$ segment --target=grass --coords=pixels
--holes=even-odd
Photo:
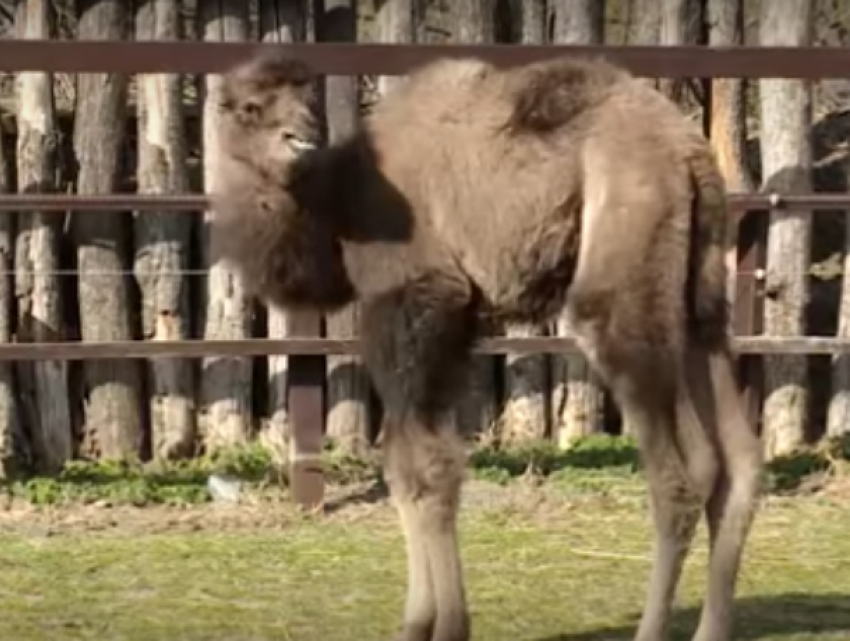
[[[373,466],[340,459],[329,452],[334,509],[322,517],[300,514],[279,498],[263,454],[251,448],[212,459],[168,467],[77,464],[58,479],[21,479],[8,488],[14,504],[0,519],[0,638],[19,641],[98,639],[143,641],[390,640],[403,605],[406,572],[404,546],[392,508],[383,499],[354,500],[359,492],[373,493],[381,479]],[[649,563],[651,536],[642,481],[632,446],[622,439],[591,439],[564,453],[539,445],[508,453],[483,448],[472,455],[461,526],[462,545],[476,641],[589,641],[631,638],[642,604]],[[824,471],[829,457],[813,453],[774,465],[767,478],[773,492],[759,513],[740,580],[736,640],[782,641],[847,639],[850,629],[850,496],[834,489],[788,495],[788,490]],[[674,641],[688,641],[696,625],[706,563],[705,532],[701,530],[685,571],[674,621]],[[252,481],[241,505],[210,504],[203,485],[210,470],[238,474]],[[832,488],[841,488],[840,472],[834,471]]]

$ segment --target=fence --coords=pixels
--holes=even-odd
[[[642,76],[718,78],[844,78],[850,65],[850,50],[807,47],[751,47],[711,48],[692,46],[597,46],[317,44],[259,45],[253,43],[65,41],[0,41],[0,71],[44,71],[58,73],[218,73],[264,46],[284,47],[322,74],[345,75],[366,74],[397,75],[438,56],[478,56],[504,67],[572,52],[606,57]],[[324,356],[356,352],[357,341],[319,338],[319,317],[302,312],[291,320],[292,339],[201,340],[144,342],[0,344],[0,361],[65,360],[228,356],[289,355],[288,403],[292,423],[291,476],[293,499],[307,508],[320,503],[324,492],[320,457],[323,434]],[[827,354],[850,351],[850,340],[822,337],[774,337],[761,335],[761,296],[758,271],[765,258],[764,228],[741,225],[735,284],[734,311],[735,347],[742,356],[742,381],[752,419],[756,420],[760,380],[760,355],[767,353]],[[0,195],[0,211],[84,212],[116,210],[194,212],[207,208],[204,196],[148,196],[117,194],[99,197],[32,195]],[[741,217],[778,208],[805,210],[828,208],[841,209],[850,206],[850,194],[732,194],[731,203]],[[479,352],[522,354],[568,352],[576,350],[572,339],[559,337],[485,338],[476,347]]]

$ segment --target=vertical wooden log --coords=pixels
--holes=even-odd
[[[91,342],[129,340],[133,339],[128,283],[124,273],[130,261],[126,242],[129,220],[118,212],[81,212],[75,215],[81,332],[82,340]],[[82,195],[109,194],[118,191],[125,126],[127,79],[125,75],[96,73],[78,75],[74,144],[79,167],[77,190]],[[140,417],[140,367],[137,361],[107,360],[84,363],[86,393],[84,448],[87,454],[99,454],[107,460],[139,455],[142,439],[142,423]],[[78,38],[82,40],[121,40],[127,38],[128,24],[126,0],[79,0]]]
[[[521,23],[521,42],[524,44],[543,44],[549,41],[547,23],[547,4],[546,0],[515,0],[512,8],[515,16],[519,16]]]
[[[204,446],[210,451],[246,442],[250,433],[253,377],[251,358],[246,357],[212,357],[203,359],[201,398],[203,413],[199,426],[204,438]],[[208,253],[209,243],[205,236],[203,244],[205,255],[204,265],[208,268],[203,336],[207,340],[248,338],[251,332],[252,305],[236,272],[221,262],[213,263]],[[205,40],[242,41],[247,40],[249,31],[248,4],[240,0],[219,0],[215,2],[207,0],[200,3],[201,38]],[[213,182],[216,176],[218,99],[221,83],[220,74],[207,74],[203,81],[203,136],[204,188],[207,193],[214,189]],[[204,221],[209,222],[212,212],[206,211]]]
[[[358,357],[345,355],[328,357],[327,361],[328,409],[326,432],[343,452],[356,456],[366,455],[369,447],[369,402],[370,380]],[[325,108],[327,119],[328,137],[331,144],[347,137],[354,131],[359,110],[357,78],[353,76],[327,76],[325,83]],[[323,13],[319,21],[320,31],[320,40],[330,42],[351,42],[356,40],[356,3],[352,0],[325,0]],[[356,335],[359,309],[356,303],[326,317],[326,333],[329,338],[349,338]]]
[[[145,340],[180,340],[190,338],[189,283],[185,273],[189,266],[189,246],[192,228],[191,219],[185,214],[166,212],[137,212],[135,219],[135,273],[142,295],[142,329]],[[138,76],[138,191],[149,194],[181,194],[189,191],[182,103],[182,83],[180,74],[147,74]],[[189,359],[158,359],[146,362],[148,371],[152,453],[155,458],[172,459],[191,455],[195,446],[194,367]],[[140,40],[179,40],[183,33],[180,0],[147,0],[139,3],[136,15],[136,37]]]
[[[550,16],[550,21],[552,25],[552,41],[558,44],[601,44],[604,40],[605,0],[551,0],[549,4]]]
[[[507,446],[545,438],[550,429],[550,357],[545,354],[525,355],[507,354],[505,358],[504,385],[504,405],[499,421],[499,439],[502,444]],[[521,21],[520,39],[523,44],[544,44],[547,40],[546,2],[535,1],[531,2],[515,2],[511,10],[519,14]],[[508,337],[525,337],[546,335],[546,326],[530,325],[509,325],[504,329]]]
[[[54,213],[27,212],[19,214],[19,225],[15,251],[15,289],[18,307],[18,342],[50,342],[64,339],[62,288],[57,272],[59,265],[59,246],[62,236],[62,218]],[[38,362],[18,364],[19,393],[31,435],[36,468],[43,473],[56,473],[73,455],[73,438],[67,381],[67,362],[46,360]],[[19,193],[51,192],[57,190],[58,144],[52,73],[26,72],[17,75],[18,102],[17,177]],[[51,9],[47,0],[27,0],[18,4],[16,14],[16,27],[20,38],[43,40],[51,38]]]
[[[661,26],[661,9],[664,4],[656,0],[628,0],[628,15],[626,29],[626,42],[630,45],[653,45],[659,42]]]
[[[689,4],[688,0],[668,0],[661,3],[661,10],[659,44],[666,46],[682,45],[687,43],[688,37]],[[659,80],[659,88],[674,101],[681,104],[683,100],[685,84],[683,78],[664,78]]]
[[[811,192],[811,89],[810,82],[790,79],[761,79],[760,84],[760,111],[763,190],[784,194]],[[807,303],[811,229],[810,212],[779,210],[771,211],[768,245],[765,314],[765,330],[769,335],[798,336],[804,333],[805,307]],[[808,387],[807,357],[798,355],[769,355],[765,360],[767,398],[764,409],[764,439],[767,458],[789,453],[803,443],[807,419]],[[812,8],[809,0],[771,0],[761,4],[760,44],[764,46],[804,46],[811,42]]]
[[[500,359],[491,355],[477,355],[473,357],[468,392],[457,407],[455,414],[456,423],[460,432],[466,435],[479,435],[495,431],[498,417],[496,375],[496,369]],[[474,44],[491,43],[495,41],[495,0],[466,0],[452,5],[451,23],[453,27],[453,40],[459,44]]]
[[[19,416],[18,392],[14,367],[10,362],[0,363],[0,481],[14,477],[17,471],[27,468],[30,462],[30,448],[24,434]],[[0,343],[12,343],[13,319],[13,308],[12,301],[14,294],[13,269],[16,217],[13,212],[0,212]],[[2,141],[4,132],[0,123],[0,194],[9,193],[11,185],[9,164]]]
[[[495,15],[496,11],[495,0],[464,0],[456,3],[452,7],[452,23],[454,27],[454,34],[453,39],[460,44],[480,44],[491,43],[495,41]]]
[[[755,188],[746,153],[746,117],[744,89],[744,80],[737,78],[713,78],[712,83],[710,140],[729,191],[750,192]],[[719,47],[743,46],[743,0],[708,0],[709,45]]]
[[[559,445],[566,447],[578,439],[603,430],[605,392],[600,380],[583,354],[576,353],[568,355],[554,355],[551,360],[553,427]],[[602,44],[604,37],[604,2],[597,0],[586,0],[579,2],[561,0],[552,3],[555,42],[559,44]],[[572,336],[572,330],[567,315],[563,315],[555,322],[555,332],[561,336]]]
[[[267,424],[260,434],[260,438],[278,460],[285,458],[291,434],[287,396],[289,357],[285,355],[273,355],[268,357],[268,403],[269,419]],[[277,42],[281,43],[304,42],[306,34],[306,9],[303,0],[259,0],[259,23],[260,39],[264,42]],[[267,334],[270,339],[283,339],[290,336],[290,314],[285,310],[268,305],[267,324]],[[321,420],[318,427],[321,431]]]
[[[831,359],[831,393],[827,413],[825,436],[831,439],[846,438],[850,433],[850,353],[834,353]],[[843,268],[838,318],[837,336],[841,338],[850,338],[850,209],[845,214],[845,228]],[[850,185],[850,165],[845,165],[846,184]],[[840,41],[843,46],[847,46],[848,39],[845,35]],[[846,29],[846,18],[842,26]]]
[[[711,82],[710,139],[728,190],[735,192],[750,192],[755,189],[746,153],[746,113],[744,80],[735,78],[713,78]],[[708,0],[709,45],[723,47],[743,45],[743,0]],[[729,269],[729,284],[728,291],[730,300],[734,302],[737,255],[736,244],[733,237],[727,257]]]
[[[386,0],[378,3],[375,18],[377,29],[377,41],[384,43],[410,44],[417,42],[417,0]],[[379,76],[377,80],[377,87],[379,95],[383,95],[404,78],[399,76]]]

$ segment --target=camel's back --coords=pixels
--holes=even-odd
[[[584,175],[588,147],[610,158],[612,190],[620,178],[649,192],[663,188],[663,171],[676,172],[675,160],[661,149],[671,148],[684,131],[682,115],[659,94],[623,71],[601,62],[564,59],[503,71],[477,60],[440,61],[414,74],[378,106],[369,121],[384,174],[411,202],[422,241],[447,248],[494,306],[507,312],[527,307],[529,295],[548,295],[557,307],[556,294],[547,294],[552,273],[568,285],[578,248],[580,215],[588,182],[600,178]],[[553,309],[541,309],[534,313],[550,314]]]

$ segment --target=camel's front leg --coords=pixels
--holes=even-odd
[[[404,616],[404,627],[398,641],[466,641],[469,637],[469,625],[457,536],[456,523],[464,457],[459,441],[451,428],[430,426],[411,420],[401,425],[389,420],[385,425],[384,441],[385,473],[406,539],[408,562],[408,590]]]
[[[383,440],[385,475],[406,537],[408,561],[408,590],[403,629],[399,641],[469,641],[470,629],[456,527],[464,463],[463,444],[447,418],[457,396],[463,392],[474,328],[468,285],[464,279],[440,272],[425,275],[403,288],[363,302],[360,333],[364,359],[386,411]]]

